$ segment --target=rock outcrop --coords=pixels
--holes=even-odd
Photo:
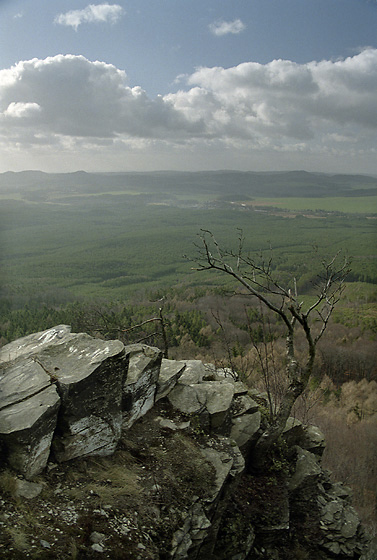
[[[6,446],[9,463],[28,478],[40,473],[47,464],[51,445],[58,461],[62,461],[93,454],[104,455],[113,453],[121,435],[122,423],[122,388],[127,375],[126,354],[123,344],[119,341],[102,341],[83,334],[71,334],[68,326],[60,326],[41,333],[34,334],[2,348],[0,359],[3,364],[0,386],[0,436]]]
[[[87,558],[100,553],[109,558],[225,560],[311,558],[322,559],[356,559],[361,557],[367,540],[351,502],[350,491],[341,484],[332,482],[320,465],[325,442],[319,429],[290,418],[268,472],[254,473],[248,466],[253,447],[265,425],[264,399],[226,371],[196,360],[176,361],[163,359],[159,349],[137,344],[124,347],[121,342],[94,339],[85,334],[72,334],[68,326],[61,326],[23,338],[4,347],[0,352],[0,448],[2,452],[2,507],[8,507],[7,519],[12,519],[12,507],[7,494],[48,502],[51,515],[56,514],[56,504],[43,494],[47,486],[60,500],[60,517],[67,515],[67,530],[71,536],[73,524],[80,535],[76,558]],[[53,546],[42,533],[32,553],[40,552],[40,558],[69,558],[66,539]],[[109,458],[103,480],[92,482],[90,491],[86,490],[85,476],[69,474],[84,468],[87,478],[91,472],[87,462],[92,457]],[[0,540],[0,547],[9,550],[3,558],[17,558],[17,546]],[[106,505],[103,497],[94,508],[93,499],[102,494],[114,502]],[[71,494],[80,496],[80,502],[66,501]],[[84,528],[90,516],[91,533],[86,535]],[[0,525],[7,527],[7,523],[0,518]],[[92,469],[98,468],[98,458]]]

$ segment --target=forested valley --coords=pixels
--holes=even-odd
[[[211,174],[151,174],[146,178],[137,174],[127,177],[79,174],[74,177],[13,174],[0,177],[1,221],[0,345],[58,324],[70,324],[73,332],[84,332],[103,338],[118,338],[127,344],[139,341],[162,348],[170,359],[198,359],[228,368],[247,383],[271,394],[277,403],[284,389],[284,347],[283,326],[277,318],[227,278],[195,271],[195,258],[198,235],[203,228],[212,230],[225,246],[234,246],[240,230],[245,237],[245,252],[270,258],[274,273],[284,285],[295,277],[298,291],[305,305],[309,305],[315,294],[314,282],[322,261],[340,252],[349,259],[351,271],[347,277],[346,289],[333,314],[325,335],[319,344],[313,376],[308,388],[296,404],[294,414],[302,420],[319,425],[324,430],[328,444],[324,460],[336,479],[341,479],[353,487],[356,505],[366,525],[376,536],[377,440],[377,356],[376,178],[338,177],[330,179],[322,174],[297,173],[280,175]],[[229,181],[235,181],[230,194]]]

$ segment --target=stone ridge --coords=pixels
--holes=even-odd
[[[287,423],[278,456],[271,461],[271,471],[262,474],[254,473],[248,467],[255,443],[265,427],[264,397],[249,388],[227,371],[196,360],[178,361],[163,359],[159,349],[140,344],[125,346],[119,341],[103,341],[81,333],[73,335],[67,325],[60,326],[22,338],[3,347],[0,352],[0,447],[3,466],[10,468],[28,481],[41,474],[52,461],[62,464],[70,460],[98,456],[112,456],[121,440],[144,420],[152,431],[156,429],[179,439],[179,433],[191,439],[192,451],[211,467],[213,475],[203,496],[193,496],[172,533],[168,555],[161,558],[200,560],[293,559],[289,551],[294,545],[303,558],[356,560],[362,556],[366,541],[359,519],[351,504],[349,490],[342,485],[333,483],[320,464],[325,444],[323,434],[315,426],[306,426],[291,417]],[[161,557],[154,547],[154,555],[145,558]],[[155,410],[155,419],[148,420]]]

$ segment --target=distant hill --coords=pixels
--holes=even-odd
[[[82,171],[71,173],[46,173],[39,171],[7,172],[0,174],[0,194],[24,194],[33,192],[42,196],[45,192],[64,194],[74,193],[81,194],[123,190],[144,193],[195,194],[201,193],[222,196],[232,193],[239,198],[260,197],[305,197],[348,196],[369,196],[377,194],[377,177],[358,175],[327,174],[302,171],[274,172],[247,172],[225,170],[221,171],[181,172],[172,171],[107,173],[89,173]]]

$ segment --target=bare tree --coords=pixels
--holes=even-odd
[[[133,324],[127,328],[122,325],[123,317],[113,311],[107,304],[105,309],[98,306],[91,307],[86,313],[81,313],[79,317],[80,323],[80,328],[87,332],[96,336],[100,336],[106,339],[113,338],[118,338],[126,344],[135,343],[153,342],[156,338],[161,341],[162,349],[164,358],[168,358],[169,345],[168,336],[168,328],[169,322],[164,313],[164,308],[165,298],[163,297],[158,300],[150,302],[160,304],[158,308],[158,314]],[[148,326],[152,324],[156,326],[153,330],[148,330]]]
[[[256,363],[257,367],[260,371],[263,382],[263,385],[267,395],[270,419],[272,420],[277,410],[278,402],[280,402],[282,394],[284,394],[284,386],[281,382],[281,377],[280,373],[282,369],[276,359],[275,338],[272,328],[270,319],[263,311],[263,303],[259,300],[260,312],[261,329],[258,334],[256,339],[254,334],[246,308],[245,311],[251,343],[256,357]],[[262,333],[262,340],[260,338]]]
[[[168,357],[168,341],[166,332],[166,328],[167,324],[164,318],[163,313],[163,309],[164,308],[160,307],[158,316],[153,317],[143,321],[140,323],[126,329],[118,329],[118,331],[124,335],[134,332],[139,329],[148,324],[153,323],[157,324],[159,328],[151,333],[146,334],[136,339],[136,342],[141,343],[149,340],[155,336],[160,335],[162,340],[163,346],[163,357],[167,359]]]
[[[224,273],[235,280],[251,295],[255,297],[271,311],[280,317],[285,327],[287,388],[284,393],[278,408],[273,416],[269,425],[256,444],[253,465],[260,468],[266,459],[268,452],[277,441],[283,431],[294,404],[307,387],[313,368],[317,345],[328,325],[331,315],[343,292],[345,279],[349,269],[348,259],[339,264],[339,252],[328,261],[322,261],[322,271],[318,276],[314,285],[315,293],[314,301],[306,307],[298,296],[296,279],[292,278],[292,286],[283,286],[275,276],[272,267],[272,258],[266,259],[262,254],[256,257],[244,252],[244,235],[240,232],[237,251],[227,250],[220,247],[212,232],[202,229],[200,236],[201,243],[197,244],[198,256],[195,260],[197,265],[194,269],[199,271],[212,270]],[[297,357],[296,336],[299,329],[304,333],[306,344],[305,358],[301,360]]]

